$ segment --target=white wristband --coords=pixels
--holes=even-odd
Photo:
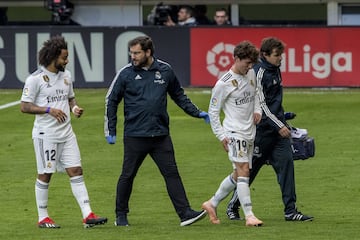
[[[80,108],[76,105],[72,108],[72,112],[75,113],[75,109]]]

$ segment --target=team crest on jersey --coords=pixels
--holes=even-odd
[[[232,84],[234,87],[238,87],[238,82],[234,79],[235,80],[231,80]]]
[[[66,79],[64,79],[64,84],[68,86],[69,85],[69,81]]]
[[[161,73],[158,71],[156,71],[155,74],[155,78],[154,83],[163,84],[166,82],[162,79]]]
[[[47,75],[43,75],[43,79],[47,84],[50,80],[49,77]]]
[[[47,75],[43,75],[43,79],[47,84],[47,88],[50,88],[51,87],[50,82],[49,84],[50,79]]]
[[[161,77],[162,77],[160,72],[158,71],[156,71],[155,74],[155,79],[161,79]]]
[[[51,162],[48,162],[47,164],[47,168],[51,168],[52,166]]]

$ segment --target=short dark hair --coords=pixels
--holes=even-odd
[[[39,52],[38,57],[39,64],[45,67],[49,66],[53,60],[55,60],[60,56],[61,52],[63,49],[67,50],[67,43],[63,37],[59,35],[55,35],[48,40],[43,43],[43,47],[41,48]]]
[[[285,44],[279,39],[275,37],[268,37],[263,39],[261,44],[260,51],[263,56],[263,54],[267,55],[271,55],[273,49],[276,49],[280,54],[283,53],[285,46]]]
[[[216,13],[217,12],[221,12],[219,11],[224,12],[225,12],[226,16],[228,16],[228,12],[224,7],[219,7],[221,8],[217,8],[215,11],[215,15]]]
[[[248,58],[249,59],[254,63],[258,61],[259,54],[259,50],[249,41],[246,40],[241,42],[234,48],[234,57],[238,57],[240,59],[244,59]]]
[[[194,17],[195,13],[194,15],[194,10],[192,6],[188,5],[183,5],[179,8],[181,9],[185,9],[186,12],[192,17]]]
[[[142,50],[145,51],[149,50],[150,48],[151,54],[152,57],[154,53],[154,46],[153,42],[151,38],[147,36],[139,36],[129,41],[128,46],[129,48],[135,45],[140,44]]]

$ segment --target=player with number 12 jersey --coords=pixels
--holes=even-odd
[[[38,106],[45,106],[56,109],[60,109],[68,116],[63,123],[59,123],[54,117],[49,114],[36,114],[32,134],[33,138],[39,138],[49,140],[53,142],[64,142],[66,138],[74,134],[70,122],[70,114],[69,99],[74,98],[75,96],[70,72],[67,70],[56,73],[48,71],[45,67],[41,66],[37,71],[30,75],[26,81],[21,101],[34,103]]]

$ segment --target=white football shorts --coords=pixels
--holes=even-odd
[[[230,140],[230,142],[228,145],[228,149],[229,149],[228,153],[229,159],[233,164],[235,170],[235,166],[234,162],[245,163],[249,163],[249,168],[252,168],[252,160],[254,145],[252,144],[254,143],[247,140],[242,139],[234,135],[230,135],[232,136],[228,136]]]
[[[66,168],[75,167],[81,166],[81,160],[80,151],[77,142],[76,136],[74,135],[65,142],[58,143],[54,142],[50,142],[44,139],[34,138],[33,141],[35,152],[36,159],[37,163],[37,168],[38,174],[51,173],[60,172],[64,172]]]

